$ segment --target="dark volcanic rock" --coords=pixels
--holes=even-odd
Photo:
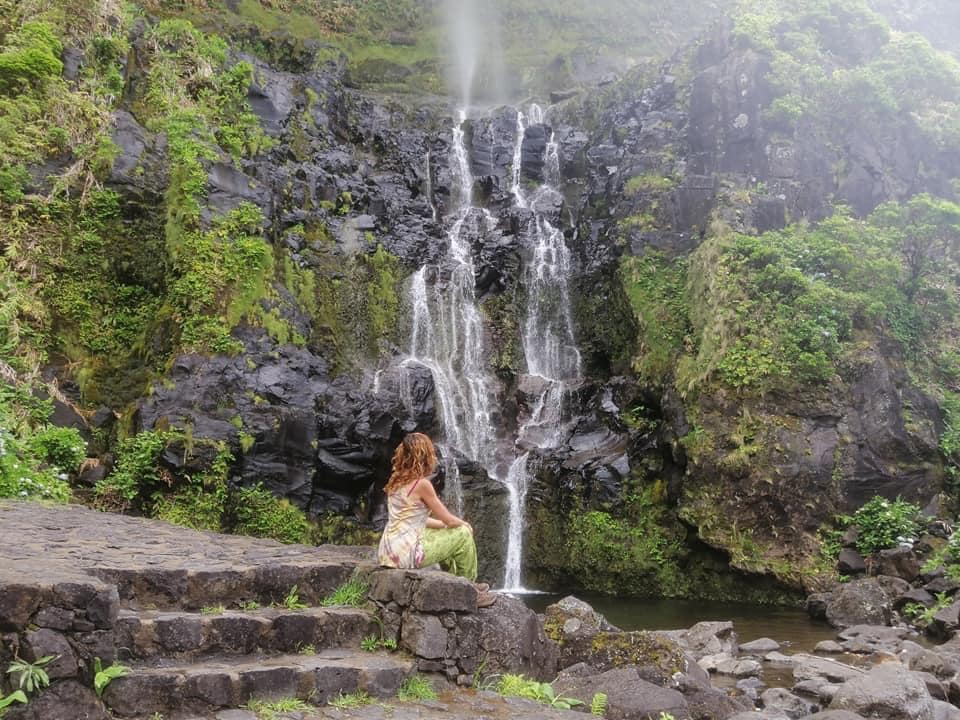
[[[888,625],[892,618],[892,607],[894,599],[909,589],[909,585],[901,579],[880,576],[875,578],[865,578],[842,584],[832,595],[826,606],[826,619],[836,627],[845,627],[862,624],[875,625]]]

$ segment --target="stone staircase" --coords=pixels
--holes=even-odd
[[[0,647],[0,660],[18,655],[33,659],[49,654],[58,657],[50,666],[52,686],[25,706],[12,709],[8,720],[105,720],[110,717],[154,719],[210,718],[223,709],[241,707],[250,701],[296,698],[317,704],[361,690],[378,699],[395,695],[402,682],[415,672],[415,661],[403,653],[367,652],[360,648],[364,636],[380,637],[382,626],[372,609],[319,606],[322,600],[354,574],[373,571],[370,548],[285,546],[271,541],[200,533],[141,519],[98,513],[83,508],[0,505],[0,630],[17,634],[2,637],[13,645]],[[129,675],[112,680],[98,701],[92,691],[94,658],[105,667],[115,662],[132,668]],[[13,570],[30,566],[33,576]]]
[[[503,595],[492,608],[477,609],[477,588],[465,580],[442,572],[375,569],[371,548],[286,546],[272,541],[197,532],[151,520],[95,512],[82,507],[0,502],[0,669],[17,657],[31,662],[48,655],[56,657],[46,667],[52,683],[26,705],[10,708],[4,720],[208,720],[254,716],[240,709],[252,700],[300,699],[320,706],[339,696],[363,691],[377,699],[393,698],[404,680],[417,672],[431,674],[441,687],[471,685],[476,672],[519,672],[549,680],[556,667],[556,651],[534,613],[517,600]],[[410,710],[419,718],[543,718],[542,708],[516,708],[507,700],[450,692],[443,706]],[[324,607],[321,602],[356,572],[369,577],[369,607]],[[113,680],[99,699],[93,690],[96,660],[105,668],[116,662],[132,668],[130,674]],[[397,641],[397,652],[366,652],[360,642],[369,636]],[[333,708],[320,708],[308,717],[328,717]],[[0,693],[9,692],[8,678],[0,675]]]
[[[291,565],[276,557],[247,573],[232,568],[207,568],[201,573],[190,574],[101,570],[95,573],[100,579],[118,583],[121,607],[114,625],[115,659],[133,670],[130,674],[112,681],[103,696],[104,705],[117,717],[147,719],[159,714],[166,720],[210,716],[220,710],[240,707],[253,700],[294,698],[321,705],[341,695],[364,691],[373,698],[394,697],[402,682],[415,672],[414,662],[397,654],[367,652],[360,648],[363,637],[378,637],[382,626],[370,610],[346,607],[322,607],[315,604],[353,573],[370,571],[373,565],[360,561],[353,567],[323,559],[320,552],[314,562],[305,561],[300,551]],[[294,591],[297,601],[311,602],[307,607],[286,607],[282,601]]]

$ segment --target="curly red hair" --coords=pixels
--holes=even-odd
[[[416,479],[429,476],[435,469],[437,465],[437,457],[435,448],[433,443],[427,435],[420,433],[411,433],[406,435],[402,443],[398,446],[393,455],[391,475],[384,489],[387,494],[391,494]]]

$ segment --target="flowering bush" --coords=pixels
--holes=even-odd
[[[4,428],[0,428],[0,497],[49,500],[66,503],[71,497],[71,491],[67,480],[69,476],[58,468],[46,464],[31,452],[28,442],[23,441]]]
[[[866,555],[897,546],[901,542],[914,540],[918,529],[919,506],[899,499],[892,501],[876,495],[849,518],[850,523],[856,525],[858,530],[857,550]]]

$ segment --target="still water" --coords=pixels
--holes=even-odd
[[[797,608],[703,601],[666,599],[625,599],[577,594],[577,597],[587,602],[606,617],[611,623],[624,630],[667,630],[688,628],[700,621],[733,621],[740,644],[763,637],[771,638],[781,644],[783,653],[811,652],[816,644],[824,640],[835,640],[837,631],[825,623],[812,620],[804,610]],[[543,612],[546,607],[560,599],[562,595],[542,594],[521,595],[525,603],[537,612]]]

